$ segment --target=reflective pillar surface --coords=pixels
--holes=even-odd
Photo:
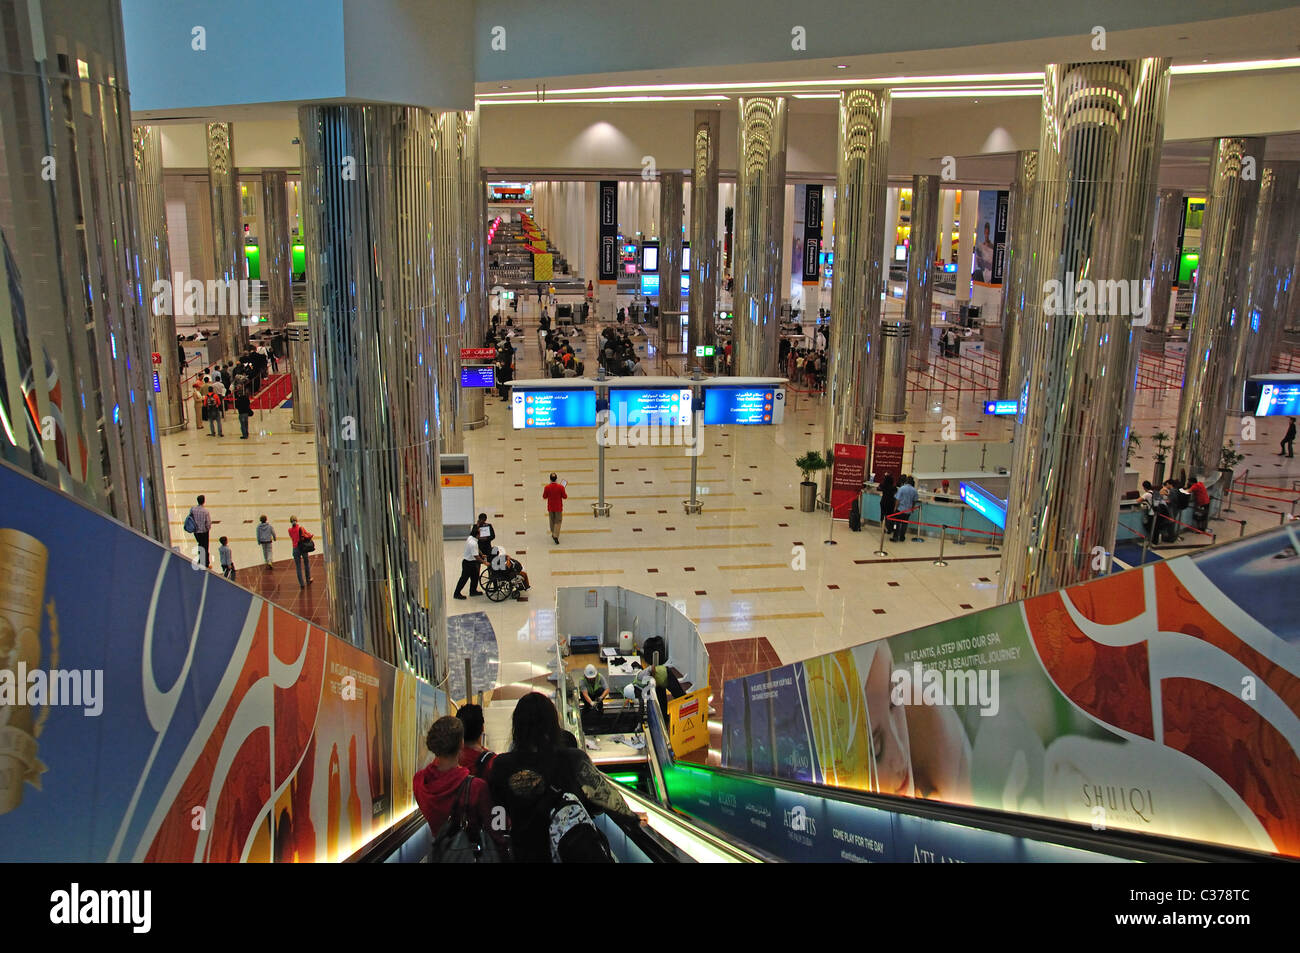
[[[267,308],[270,328],[281,330],[294,320],[292,297],[292,256],[286,174],[283,170],[264,169],[261,174],[262,198],[262,233],[259,237],[261,244],[261,280],[266,293]]]
[[[486,243],[487,239],[486,194],[479,163],[479,143],[480,117],[477,109],[459,113],[458,158],[460,185],[461,254],[465,272],[465,322],[462,338],[463,347],[483,347],[489,319],[486,280]],[[462,430],[476,429],[485,425],[484,390],[477,388],[462,389],[460,396],[460,426]]]
[[[1188,348],[1170,471],[1171,476],[1205,475],[1218,469],[1229,405],[1240,416],[1242,393],[1233,394],[1234,381],[1243,381],[1250,320],[1245,307],[1250,246],[1260,188],[1259,175],[1242,178],[1248,156],[1262,167],[1264,139],[1233,137],[1214,140],[1206,205],[1202,220],[1200,256],[1197,271],[1197,286],[1189,328]]]
[[[1002,601],[1025,598],[1106,573],[1114,544],[1120,496],[1120,478],[1134,391],[1133,302],[1121,299],[1115,284],[1116,304],[1103,314],[1074,293],[1079,283],[1123,282],[1126,291],[1147,276],[1156,184],[1169,79],[1169,60],[1150,58],[1138,60],[1050,65],[1045,69],[1034,245],[1036,287],[1027,294],[1023,328],[1025,378],[1017,423],[1000,583]]]
[[[1160,189],[1158,193],[1151,273],[1151,305],[1150,322],[1147,331],[1163,351],[1163,343],[1172,320],[1171,294],[1178,275],[1179,261],[1179,238],[1181,234],[1186,203],[1183,191],[1176,189]]]
[[[210,188],[215,280],[226,283],[226,289],[237,287],[237,282],[246,279],[246,268],[243,249],[244,245],[238,176],[235,164],[232,126],[228,123],[208,123],[206,127],[207,152]],[[246,351],[248,342],[248,328],[238,313],[229,313],[233,308],[222,306],[214,316],[219,330],[219,349],[224,360],[234,360]],[[238,300],[240,296],[228,294],[224,298]]]
[[[1034,209],[1033,201],[1036,190],[1039,153],[1034,149],[1017,152],[1015,174],[1009,193],[1005,274],[1001,325],[1002,335],[997,398],[1014,399],[1018,396],[1022,378],[1020,345],[1022,341],[1021,328],[1023,322],[1026,296],[1031,294]]]
[[[733,351],[734,373],[739,376],[774,376],[777,372],[779,317],[782,293],[781,284],[784,217],[787,108],[785,97],[743,97],[739,99],[738,164],[733,244],[735,259],[733,275]]]
[[[286,329],[289,368],[291,376],[293,404],[292,408],[291,429],[295,432],[310,432],[314,430],[316,397],[315,393],[314,362],[311,345],[310,324],[305,321],[294,321]]]
[[[913,175],[913,184],[906,309],[907,319],[912,329],[910,343],[910,367],[924,371],[930,364],[934,261],[936,257],[940,194],[940,177],[936,175]]]
[[[132,128],[137,207],[139,214],[140,261],[142,300],[149,315],[152,332],[152,352],[158,356],[149,373],[150,385],[147,390],[152,395],[157,433],[167,434],[184,430],[183,398],[181,391],[181,372],[174,316],[173,278],[168,240],[160,135],[158,126],[139,125]]]
[[[907,373],[909,360],[911,325],[905,321],[882,321],[880,330],[879,365],[875,419],[882,421],[896,422],[905,420],[907,416]]]
[[[428,112],[411,106],[301,106],[299,119],[303,149],[303,205],[315,391],[325,555],[331,610],[337,634],[385,659],[440,683],[447,672],[437,417],[438,315],[434,307],[433,120]],[[340,175],[347,155],[354,159],[355,179]]]
[[[881,299],[884,276],[880,254],[887,226],[888,168],[892,97],[887,89],[842,90],[839,103],[834,262],[826,390],[825,444],[830,450],[836,442],[869,446],[877,391],[878,356],[873,350],[880,342]]]
[[[461,453],[463,449],[463,434],[460,428],[460,358],[466,315],[466,272],[462,258],[460,150],[459,136],[462,119],[459,112],[441,112],[433,116],[433,300],[436,316],[438,368],[437,379],[438,401],[437,409],[439,445],[442,453]]]
[[[114,1],[81,5],[0,0],[0,251],[0,457],[166,545],[170,538],[151,384],[151,289],[140,286],[150,267],[140,262],[132,135],[120,4]],[[175,359],[174,337],[168,352]]]
[[[689,322],[687,332],[687,368],[700,364],[707,372],[714,368],[713,359],[694,357],[697,346],[716,345],[715,318],[717,309],[718,261],[718,158],[720,127],[720,112],[716,110],[699,110],[694,113],[693,167],[690,218],[690,247]]]
[[[678,171],[665,171],[660,173],[660,252],[659,271],[660,347],[664,357],[676,352],[680,346],[681,334],[682,302],[680,289],[682,246],[683,174]],[[694,355],[688,355],[687,365]]]
[[[1300,162],[1270,162],[1263,170],[1259,203],[1253,234],[1249,270],[1249,299],[1247,307],[1253,326],[1259,325],[1251,337],[1246,366],[1246,375],[1269,373],[1295,292],[1297,241],[1300,236]]]

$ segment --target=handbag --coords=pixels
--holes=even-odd
[[[299,539],[299,551],[302,553],[310,553],[316,550],[315,544],[313,539],[305,530],[301,532]]]

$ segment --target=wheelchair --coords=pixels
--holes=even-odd
[[[480,586],[489,601],[496,602],[504,601],[508,598],[516,598],[526,588],[522,576],[516,571],[511,569],[497,570],[487,566],[481,575],[480,580]]]

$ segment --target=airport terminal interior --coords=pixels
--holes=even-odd
[[[6,861],[485,862],[1239,861],[1300,859],[1300,467],[1294,456],[1300,382],[1300,6],[1266,0],[1094,3],[1088,11],[869,4],[665,0],[644,33],[621,10],[575,0],[220,4],[194,0],[0,0],[5,42],[0,117],[0,664],[0,858]],[[552,794],[520,793],[536,771]]]

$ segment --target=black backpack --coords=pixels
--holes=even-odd
[[[485,770],[495,753],[491,751],[484,750],[476,760],[474,766],[470,769],[472,777],[480,778],[486,781]]]
[[[470,792],[473,776],[466,776],[459,790],[457,800],[448,819],[437,832],[432,845],[430,863],[500,863],[500,858],[495,843],[486,830],[480,829],[477,839],[470,836]]]
[[[555,863],[616,863],[604,834],[595,825],[580,799],[574,794],[551,787],[547,805],[549,818],[548,829],[551,858]]]

